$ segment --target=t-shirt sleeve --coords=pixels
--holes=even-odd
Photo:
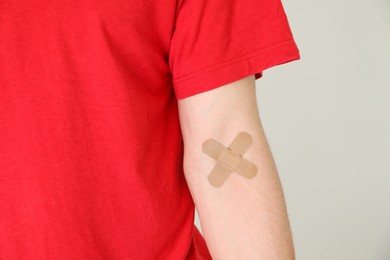
[[[181,99],[216,88],[254,74],[256,80],[262,77],[263,70],[281,64],[300,59],[299,51],[295,41],[281,0],[182,0],[175,21],[174,29],[170,44],[169,57],[169,66],[172,76],[173,86],[177,99]]]

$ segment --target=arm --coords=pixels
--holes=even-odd
[[[254,75],[221,87],[183,99],[179,100],[179,110],[180,120],[184,141],[184,168],[185,176],[198,211],[204,236],[213,259],[244,259],[291,260],[295,259],[293,244],[284,196],[273,158],[260,121],[256,100]],[[206,179],[217,162],[202,151],[202,143],[211,137],[227,147],[242,130],[249,133],[253,140],[252,144],[242,156],[257,166],[257,174],[249,180],[238,173],[232,172],[221,187],[215,187]]]

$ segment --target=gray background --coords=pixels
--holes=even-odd
[[[274,67],[264,71],[263,78],[256,81],[258,103],[262,122],[276,162],[286,198],[290,222],[292,229],[297,260],[390,260],[390,0],[329,0],[325,1],[283,0],[283,4],[295,39],[301,54],[301,60]],[[196,214],[195,224],[200,228],[199,218]]]

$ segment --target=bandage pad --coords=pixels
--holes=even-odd
[[[250,134],[245,132],[240,132],[234,139],[231,144],[227,147],[217,141],[213,139],[209,139],[205,141],[202,145],[202,151],[208,155],[216,161],[216,163],[210,174],[208,176],[208,180],[211,185],[215,187],[221,187],[233,171],[244,177],[250,179],[254,177],[257,173],[257,169],[256,165],[243,157],[244,153],[249,149],[253,142],[252,138]]]

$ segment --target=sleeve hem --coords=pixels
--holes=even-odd
[[[256,79],[261,78],[263,70],[292,61],[300,59],[300,54],[295,41],[293,39],[282,42],[267,49],[262,49],[236,58],[219,64],[215,66],[207,68],[204,70],[191,73],[173,79],[173,83],[175,90],[176,98],[181,99],[210,90],[222,86],[240,79],[254,74]]]

